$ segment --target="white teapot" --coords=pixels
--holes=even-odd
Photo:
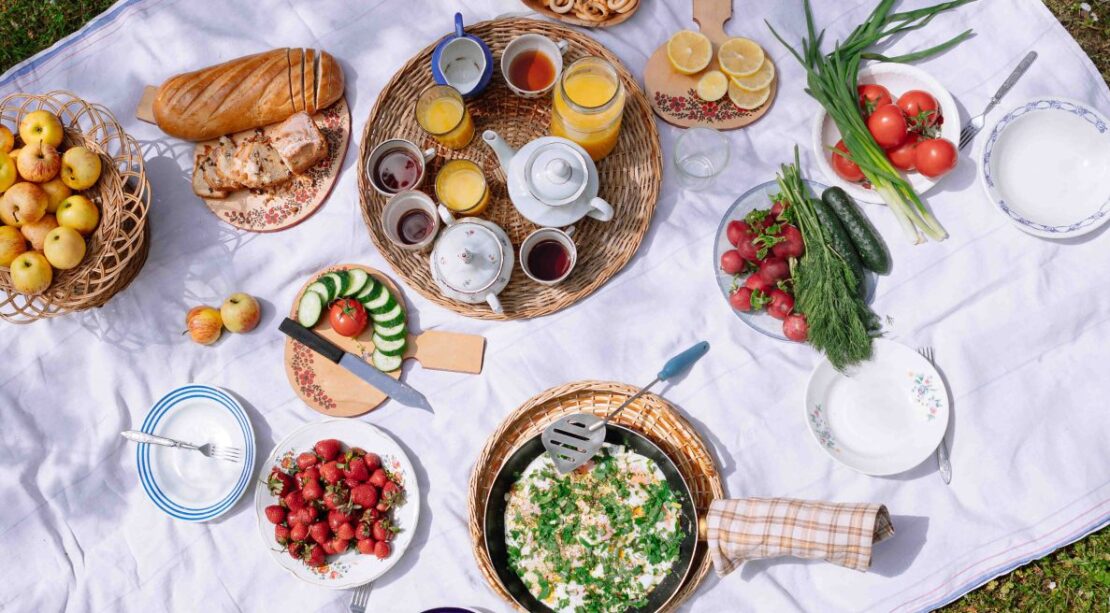
[[[610,204],[597,196],[599,189],[599,175],[595,164],[583,148],[570,140],[558,137],[541,137],[528,143],[518,151],[513,149],[495,131],[487,130],[482,135],[483,140],[495,153],[505,174],[510,199],[520,214],[539,226],[556,227],[568,226],[587,216],[606,223],[613,218],[614,210]]]
[[[457,220],[444,205],[440,204],[437,210],[445,225],[435,243],[430,260],[431,273],[442,294],[452,299],[471,304],[487,302],[495,313],[503,313],[502,308],[497,296],[508,284],[515,261],[514,251],[508,236],[502,228],[487,220],[469,217]]]

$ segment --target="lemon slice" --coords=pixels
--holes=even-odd
[[[712,57],[712,45],[709,39],[703,34],[687,30],[682,30],[674,34],[667,43],[667,54],[672,67],[677,71],[684,74],[694,74],[704,69],[709,63]]]
[[[765,61],[764,50],[754,41],[744,38],[731,38],[721,45],[718,51],[718,60],[722,70],[730,76],[737,77],[749,76],[757,72]]]
[[[760,68],[754,73],[748,76],[736,77],[730,77],[731,82],[741,89],[749,92],[756,91],[766,88],[770,85],[775,76],[775,70],[774,65],[769,59],[765,59]]]
[[[699,97],[704,100],[710,102],[716,101],[725,96],[728,90],[728,77],[722,72],[718,70],[710,70],[704,75],[699,80],[696,87],[696,92]]]
[[[753,91],[749,91],[738,87],[734,81],[730,81],[728,89],[728,94],[731,101],[739,108],[745,110],[755,110],[765,103],[769,97],[770,93],[770,86]]]

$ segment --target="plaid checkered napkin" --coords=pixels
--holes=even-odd
[[[707,517],[709,550],[712,562],[718,575],[726,575],[747,560],[788,556],[811,559],[821,559],[864,572],[870,567],[872,546],[895,534],[887,509],[881,504],[839,504],[782,498],[748,498],[712,501]]]

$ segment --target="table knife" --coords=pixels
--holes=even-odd
[[[323,357],[343,367],[385,394],[403,404],[435,413],[427,400],[419,391],[400,381],[391,377],[354,354],[348,353],[325,338],[289,318],[285,318],[279,326],[280,330],[294,340],[306,346]]]

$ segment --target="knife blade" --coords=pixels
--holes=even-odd
[[[325,338],[289,318],[285,318],[279,325],[279,329],[294,340],[306,346],[326,359],[341,366],[390,397],[405,405],[426,410],[434,414],[432,407],[421,393],[405,383],[391,377],[354,354],[348,353]]]

